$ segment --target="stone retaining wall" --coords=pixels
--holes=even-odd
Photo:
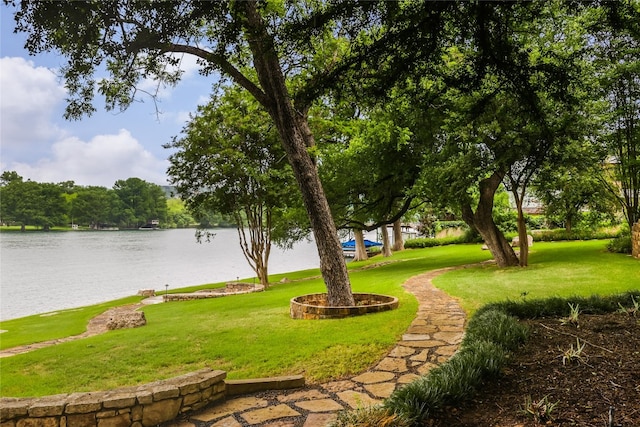
[[[336,307],[328,306],[326,293],[319,294],[310,294],[292,298],[290,301],[290,317],[294,319],[335,319],[362,315],[381,312],[396,309],[399,304],[398,298],[381,294],[353,293],[356,306],[344,306]]]
[[[632,255],[636,258],[640,259],[640,221],[639,221],[634,224],[631,234],[632,248]]]
[[[202,290],[190,293],[183,293],[165,294],[163,298],[165,302],[174,301],[181,301],[201,299],[211,298],[215,298],[232,295],[237,295],[264,291],[264,286],[259,284],[255,284],[236,282],[228,282],[224,288],[221,288]]]
[[[0,398],[0,427],[141,427],[152,426],[175,419],[180,414],[202,408],[212,402],[224,399],[226,387],[225,383],[226,371],[204,369],[199,371],[166,380],[151,383],[136,387],[125,388],[102,392],[77,393],[56,395],[39,398]]]

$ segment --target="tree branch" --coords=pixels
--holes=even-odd
[[[251,93],[262,106],[267,106],[268,99],[265,93],[254,83],[249,79],[239,70],[230,63],[227,59],[222,56],[206,50],[193,46],[173,43],[166,46],[161,50],[164,52],[187,53],[193,55],[205,60],[218,66],[220,70],[234,80],[238,84]]]

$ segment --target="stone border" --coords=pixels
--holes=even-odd
[[[174,420],[181,415],[201,409],[211,404],[218,404],[227,397],[270,390],[286,390],[305,387],[305,378],[301,375],[241,380],[225,380],[226,372],[219,370],[204,369],[192,373],[135,387],[130,387],[101,392],[63,394],[36,398],[0,398],[0,426],[6,427],[41,426],[92,427],[112,426],[123,427],[136,427],[156,425]]]
[[[234,396],[272,390],[286,390],[304,387],[305,385],[305,378],[301,375],[292,375],[290,376],[275,377],[254,379],[236,380],[226,380],[226,396]]]
[[[309,294],[295,297],[290,300],[290,316],[294,319],[338,319],[342,318],[392,310],[397,308],[399,304],[398,298],[386,295],[367,293],[352,293],[357,305],[351,306],[330,307],[326,305],[327,293],[318,293],[316,294]]]
[[[228,282],[224,288],[220,288],[205,290],[201,290],[189,293],[176,293],[163,295],[163,302],[178,301],[182,301],[203,299],[245,294],[257,292],[261,292],[265,290],[264,286],[260,284],[256,284],[237,282]]]
[[[226,395],[226,371],[204,369],[192,373],[135,387],[122,388],[109,391],[53,395],[40,398],[0,398],[0,424],[4,427],[38,426],[94,427],[103,426],[152,426],[175,419],[181,414],[203,408],[209,404],[224,399]]]

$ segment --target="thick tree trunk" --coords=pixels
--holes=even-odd
[[[519,261],[513,249],[502,233],[495,224],[492,213],[493,209],[493,202],[495,193],[504,176],[495,171],[490,177],[485,179],[480,182],[480,196],[475,213],[469,204],[462,204],[462,216],[464,221],[471,227],[476,229],[480,234],[484,240],[498,266],[502,267],[515,266],[519,265]]]
[[[393,222],[393,251],[401,251],[405,249],[404,244],[401,225],[401,220],[399,219]]]
[[[392,256],[392,254],[389,236],[388,229],[386,224],[385,224],[381,227],[382,241],[383,245],[382,249],[382,253],[383,257],[388,257]]]
[[[363,261],[368,259],[368,255],[365,247],[363,231],[360,229],[354,229],[355,251],[353,261]]]
[[[308,214],[318,250],[321,271],[327,290],[328,304],[332,306],[352,306],[354,302],[345,261],[335,225],[321,183],[315,164],[306,148],[313,145],[313,136],[308,125],[305,113],[296,111],[293,105],[286,86],[284,77],[274,45],[273,37],[268,33],[265,23],[258,12],[254,0],[237,3],[245,14],[249,45],[253,55],[254,65],[264,96],[259,100],[266,108],[276,125],[302,195],[303,202]]]

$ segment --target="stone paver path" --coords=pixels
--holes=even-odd
[[[431,280],[438,275],[457,267],[431,271],[411,278],[402,286],[418,298],[419,309],[416,317],[397,345],[373,368],[350,379],[309,386],[301,389],[260,392],[250,395],[232,398],[222,403],[213,404],[186,417],[163,425],[170,427],[321,427],[336,419],[338,411],[379,403],[397,388],[413,380],[449,358],[456,350],[462,339],[466,317],[464,312],[456,301],[432,285]]]

